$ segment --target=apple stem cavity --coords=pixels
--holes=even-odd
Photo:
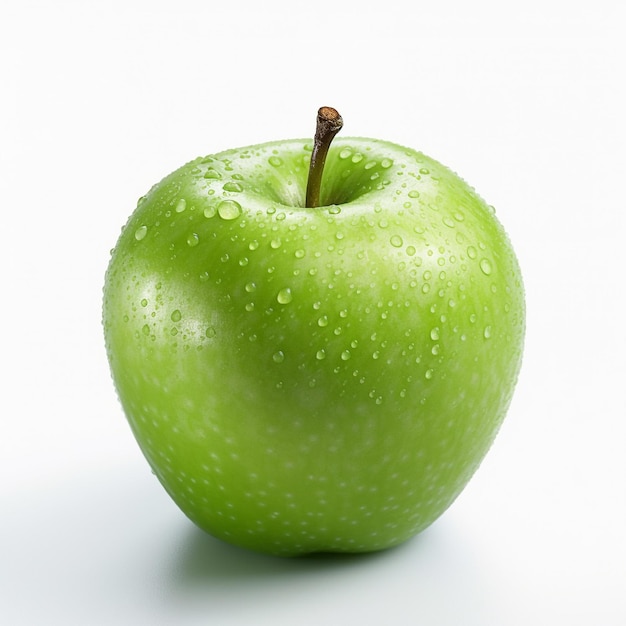
[[[322,107],[318,110],[317,119],[317,123],[312,154],[310,164],[306,195],[306,208],[315,208],[320,206],[320,200],[321,184],[324,167],[328,151],[332,141],[335,136],[341,129],[343,125],[343,120],[337,110],[331,107]]]

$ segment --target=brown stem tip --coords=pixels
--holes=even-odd
[[[318,110],[316,131],[310,165],[308,181],[306,193],[306,207],[314,208],[320,206],[320,199],[321,183],[325,161],[331,143],[336,134],[340,131],[343,125],[343,119],[335,108],[323,106]]]

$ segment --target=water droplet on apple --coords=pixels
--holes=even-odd
[[[352,163],[356,164],[362,161],[364,157],[364,155],[358,152],[354,154],[351,159]]]
[[[415,199],[420,197],[420,195],[419,191],[415,190],[410,190],[408,193],[408,197]]]
[[[350,359],[351,358],[351,354],[349,350],[344,350],[341,354],[341,359],[344,361],[346,361]]]
[[[135,240],[140,241],[144,239],[147,233],[147,226],[143,225],[136,229],[134,236],[135,236]]]
[[[390,238],[390,242],[392,246],[398,248],[402,246],[403,245],[403,241],[402,237],[398,235],[395,235]]]
[[[217,212],[220,218],[224,220],[233,220],[239,217],[241,210],[241,205],[237,202],[233,200],[222,200],[217,207]]]
[[[186,207],[186,201],[184,198],[180,198],[175,206],[175,212],[177,213],[181,213],[185,211]]]
[[[299,249],[295,251],[294,256],[299,259],[302,259],[305,255],[305,250],[301,249]]]
[[[277,351],[272,357],[274,362],[277,363],[282,363],[284,360],[285,356],[283,352],[281,351]]]
[[[205,336],[210,339],[215,337],[216,335],[216,331],[214,327],[210,326],[206,328],[205,335]]]
[[[293,298],[293,295],[290,288],[286,288],[282,289],[278,292],[277,297],[277,301],[281,304],[287,304],[291,302]]]
[[[204,176],[205,179],[220,179],[223,177],[222,176],[219,172],[212,168],[208,168],[205,173]]]
[[[216,214],[216,208],[214,205],[210,205],[204,209],[203,213],[206,218],[213,218]]]
[[[142,299],[140,303],[142,307],[144,307],[145,308],[148,304],[148,300],[144,298],[145,299]]]
[[[231,192],[240,192],[244,189],[240,183],[233,181],[229,181],[223,185],[223,189],[226,191]]]
[[[180,311],[181,310],[175,309],[172,313],[170,317],[173,322],[178,322],[182,319],[182,315]]]
[[[380,165],[383,169],[387,169],[391,167],[393,165],[393,161],[391,159],[387,158],[383,158]]]
[[[431,370],[430,368],[428,369],[427,369],[424,375],[424,377],[428,380],[432,379],[434,373],[432,368]]]
[[[343,160],[344,160],[350,157],[353,153],[351,149],[349,148],[344,148],[339,154],[339,158]]]
[[[326,353],[324,349],[321,349],[317,351],[316,355],[316,359],[318,360],[322,360],[326,358]]]
[[[431,330],[430,334],[431,340],[435,341],[439,340],[440,336],[440,330],[437,326]]]
[[[272,239],[270,243],[270,247],[273,249],[277,249],[281,247],[282,243],[281,239],[277,238],[273,239]]]
[[[484,328],[483,335],[485,339],[490,339],[492,335],[492,329],[490,325],[488,325]]]
[[[320,317],[317,322],[319,327],[326,327],[328,324],[328,317],[325,315],[324,315]]]
[[[453,228],[455,227],[455,223],[453,219],[447,216],[442,219],[442,220],[445,226],[450,227],[448,228]]]
[[[406,254],[409,256],[414,256],[416,253],[416,249],[414,246],[410,245],[406,248]]]
[[[480,262],[480,268],[482,272],[486,275],[490,275],[492,272],[492,267],[491,263],[487,258],[483,258]]]
[[[199,235],[195,233],[191,233],[187,238],[187,242],[188,246],[193,247],[197,246],[199,242]]]
[[[473,246],[469,246],[467,249],[467,254],[470,259],[475,259],[477,255],[477,251],[475,247]]]
[[[274,167],[279,167],[283,164],[283,160],[279,157],[277,156],[273,156],[269,157],[268,162]]]
[[[420,168],[419,173],[422,175],[429,175],[430,173],[429,169],[424,167],[422,168]]]
[[[250,282],[246,284],[245,287],[246,292],[251,293],[255,291],[256,289],[256,285],[254,282]]]

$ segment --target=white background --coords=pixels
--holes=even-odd
[[[505,626],[626,625],[626,445],[624,284],[626,146],[625,11],[623,2],[323,2],[155,2],[3,1],[0,10],[0,349],[1,369],[0,494],[0,622],[7,625],[196,624]],[[527,288],[528,324],[524,366],[511,409],[494,447],[465,492],[431,529],[398,549],[359,558],[274,559],[226,546],[194,529],[156,482],[130,434],[109,377],[100,324],[101,292],[109,252],[138,197],[163,176],[195,156],[273,139],[311,136],[320,105],[336,106],[345,118],[344,134],[379,137],[419,149],[455,169],[495,206],[517,250]]]

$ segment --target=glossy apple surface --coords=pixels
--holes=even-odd
[[[253,549],[287,556],[319,551],[372,551],[398,544],[427,527],[453,502],[477,468],[491,444],[510,404],[521,361],[524,330],[524,295],[518,262],[493,210],[453,172],[419,152],[375,139],[337,138],[327,158],[320,208],[303,208],[311,146],[304,140],[285,141],[233,150],[192,161],[162,180],[143,197],[123,230],[111,257],[104,290],[104,323],[107,351],[118,395],[138,443],[161,484],[190,519],[216,537]]]

